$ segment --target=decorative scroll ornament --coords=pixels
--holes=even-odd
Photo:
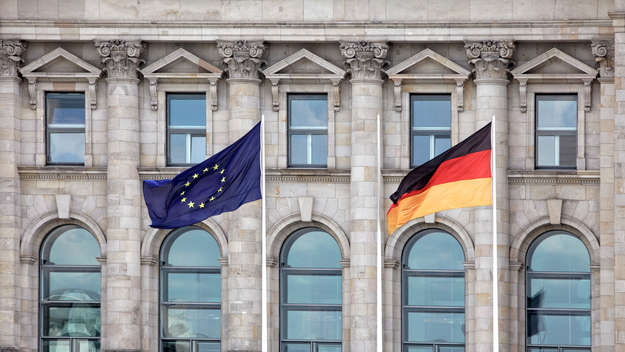
[[[614,79],[614,43],[609,41],[603,40],[594,40],[591,44],[591,49],[599,70],[600,79]]]
[[[345,41],[340,43],[340,49],[342,56],[346,59],[345,64],[352,76],[352,80],[381,80],[381,70],[389,63],[386,59],[388,52],[388,44],[381,42],[377,42],[359,41],[355,42],[351,41]]]
[[[17,77],[19,67],[23,61],[21,57],[27,46],[25,42],[18,40],[0,40],[0,77]]]
[[[144,47],[141,41],[111,40],[107,41],[96,41],[95,45],[99,55],[102,56],[102,62],[105,66],[104,70],[107,72],[109,79],[133,79],[137,78],[137,69],[140,64],[144,62],[140,57]]]
[[[260,41],[246,41],[218,41],[217,45],[219,53],[222,56],[227,67],[226,71],[229,73],[229,78],[246,79],[259,79],[258,73],[260,68],[264,61],[261,59],[265,49],[264,44]]]
[[[503,40],[499,41],[489,41],[467,42],[465,44],[466,54],[470,64],[475,65],[476,80],[505,80],[507,71],[511,65],[515,47],[514,42],[509,40]]]

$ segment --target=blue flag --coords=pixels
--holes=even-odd
[[[260,122],[244,136],[223,150],[203,162],[183,171],[172,179],[162,180],[146,180],[143,184],[144,197],[152,223],[151,227],[160,228],[176,228],[191,225],[212,216],[235,210],[245,203],[257,200],[261,198],[260,180],[261,176],[260,163]]]

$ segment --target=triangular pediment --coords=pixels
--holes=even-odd
[[[100,69],[73,54],[62,48],[57,48],[25,66],[20,69],[21,74],[25,77],[52,77],[70,75],[78,75],[82,77],[99,77],[101,73]]]
[[[221,76],[222,70],[197,56],[182,48],[179,48],[171,53],[149,65],[140,70],[145,77],[155,77],[173,75],[191,75],[199,74],[215,76]]]
[[[518,78],[523,76],[542,75],[546,75],[555,77],[559,75],[565,75],[569,74],[578,75],[587,75],[590,77],[596,77],[597,71],[592,67],[571,56],[556,48],[552,48],[546,52],[519,66],[511,71],[512,75]]]
[[[264,75],[269,78],[275,77],[278,78],[288,78],[291,76],[302,78],[309,76],[312,78],[319,76],[337,78],[343,78],[346,72],[335,65],[306,49],[300,49],[299,51],[277,62],[263,71]]]
[[[410,57],[385,71],[390,78],[394,76],[400,78],[404,75],[416,78],[421,75],[427,76],[439,74],[440,75],[454,75],[468,77],[471,72],[447,58],[428,48]]]

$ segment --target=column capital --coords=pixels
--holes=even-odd
[[[496,41],[490,40],[479,41],[465,42],[465,48],[468,62],[475,67],[476,82],[484,81],[507,83],[507,72],[512,63],[512,58],[516,44],[511,40],[500,40]]]
[[[236,79],[259,80],[259,68],[264,62],[262,59],[265,47],[262,41],[252,41],[241,40],[237,41],[217,41],[218,51],[227,67],[226,70],[229,74],[229,79]]]
[[[21,55],[25,51],[27,46],[25,42],[20,40],[0,40],[0,77],[17,78],[18,76],[18,71],[19,67],[23,61]]]
[[[614,42],[606,40],[593,40],[591,43],[591,49],[599,70],[600,76],[599,80],[606,79],[614,79]]]
[[[340,41],[340,50],[342,55],[345,59],[345,64],[352,76],[352,81],[381,81],[381,69],[388,63],[387,58],[389,47],[387,43],[383,42],[355,41]]]
[[[102,62],[104,65],[104,69],[107,73],[109,79],[137,79],[137,67],[144,61],[140,57],[144,48],[144,44],[138,40],[134,41],[120,40],[106,40],[102,41],[96,40],[95,45],[98,53],[102,58]]]

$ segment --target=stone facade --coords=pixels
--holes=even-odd
[[[401,351],[401,259],[404,246],[413,234],[425,228],[441,228],[456,237],[465,251],[465,331],[467,351],[491,351],[493,338],[493,275],[498,279],[499,351],[525,352],[525,257],[532,240],[549,229],[564,229],[579,237],[588,246],[592,266],[592,351],[625,352],[625,3],[621,0],[518,1],[506,0],[420,1],[286,0],[190,1],[88,1],[0,0],[0,347],[0,351],[34,351],[38,349],[39,250],[44,237],[60,224],[77,224],[89,230],[100,243],[102,276],[102,351],[157,351],[159,347],[159,249],[169,231],[152,229],[141,193],[141,180],[172,177],[183,168],[166,166],[165,92],[206,92],[206,153],[209,157],[237,139],[265,116],[267,259],[261,256],[261,204],[257,201],[197,224],[215,235],[222,254],[222,351],[259,352],[262,348],[262,267],[267,265],[269,351],[279,351],[279,257],[282,244],[295,230],[314,225],[335,237],[342,253],[342,351],[361,352]],[[451,140],[454,145],[496,117],[497,230],[497,273],[493,273],[492,209],[486,207],[446,211],[414,220],[376,243],[377,221],[391,204],[388,198],[410,166],[410,97],[414,93],[443,93],[451,95]],[[576,170],[536,170],[535,165],[535,95],[542,93],[575,93],[578,97],[578,127]],[[324,169],[288,169],[287,93],[328,93],[328,167]],[[46,165],[45,91],[83,91],[87,98],[84,167]],[[377,298],[382,295],[382,341],[378,341]],[[381,119],[382,160],[377,159],[377,116]],[[382,291],[377,291],[378,266],[382,266]],[[381,195],[376,180],[381,167],[383,183]],[[375,255],[381,245],[383,259]]]

